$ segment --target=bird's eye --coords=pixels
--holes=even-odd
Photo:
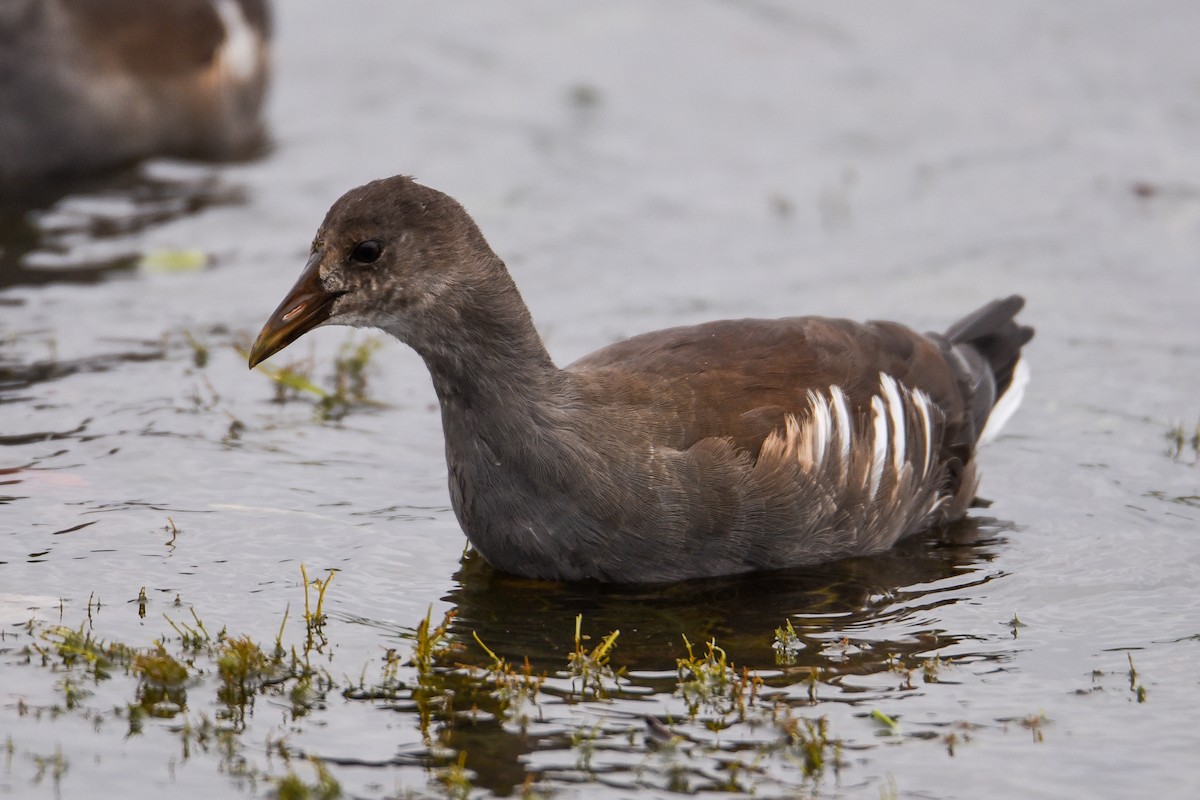
[[[382,253],[382,245],[376,240],[366,240],[356,245],[350,255],[350,260],[361,263],[370,263],[376,261]]]

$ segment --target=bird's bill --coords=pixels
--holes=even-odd
[[[283,349],[308,331],[318,326],[330,317],[332,303],[340,295],[325,289],[320,278],[319,269],[322,253],[318,251],[313,253],[296,283],[267,321],[253,344],[249,356],[249,364],[251,368]]]

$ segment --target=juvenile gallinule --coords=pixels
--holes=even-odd
[[[75,174],[110,167],[156,154],[204,157],[236,157],[254,148],[264,136],[260,116],[267,81],[269,20],[267,0],[3,0],[0,4],[0,188],[24,185],[44,177]]]
[[[605,347],[562,369],[552,363],[513,281],[466,211],[450,197],[399,175],[355,188],[333,204],[317,234],[303,275],[260,332],[248,359],[252,367],[315,327],[330,324],[381,328],[418,351],[430,370],[441,408],[453,508],[471,543],[494,567],[513,574],[546,579],[657,582],[795,566],[882,551],[911,533],[963,516],[975,493],[975,447],[1012,413],[1024,384],[1019,352],[1034,332],[1013,321],[1024,300],[1016,296],[992,302],[938,334],[922,335],[894,322],[857,323],[818,317],[721,321],[648,333]]]

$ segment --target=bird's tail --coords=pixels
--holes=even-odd
[[[1033,328],[1018,324],[1015,317],[1024,305],[1024,298],[1015,295],[991,302],[950,326],[944,335],[952,350],[961,360],[967,374],[970,406],[978,443],[983,444],[993,439],[1019,406],[1030,372],[1021,359],[1021,350],[1034,336]]]

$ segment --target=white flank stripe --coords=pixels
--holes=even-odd
[[[814,443],[811,457],[815,467],[824,461],[826,456],[831,423],[828,405],[824,398],[809,390],[808,397],[810,404],[810,426]]]
[[[836,385],[830,388],[831,403],[837,428],[842,459],[844,465],[848,465],[851,447],[850,413],[844,392]]]
[[[882,372],[880,378],[881,388],[885,396],[889,413],[891,418],[893,442],[893,451],[892,456],[894,469],[899,472],[906,457],[906,440],[904,410],[897,383],[893,377]]]
[[[924,444],[922,477],[928,476],[930,463],[932,444],[931,438],[932,434],[928,405],[930,401],[928,397],[924,392],[917,390],[911,395],[921,420],[922,432]]]
[[[874,498],[880,484],[887,456],[888,442],[888,423],[883,399],[877,395],[872,398],[874,456],[868,494],[869,498]]]
[[[931,504],[925,514],[926,518],[927,517],[935,513],[949,499],[949,495],[939,494]]]
[[[981,446],[989,443],[994,440],[1004,426],[1016,412],[1021,403],[1026,387],[1030,380],[1031,372],[1022,357],[1016,364],[1010,385],[1003,395],[997,400],[979,437],[977,444]]]

